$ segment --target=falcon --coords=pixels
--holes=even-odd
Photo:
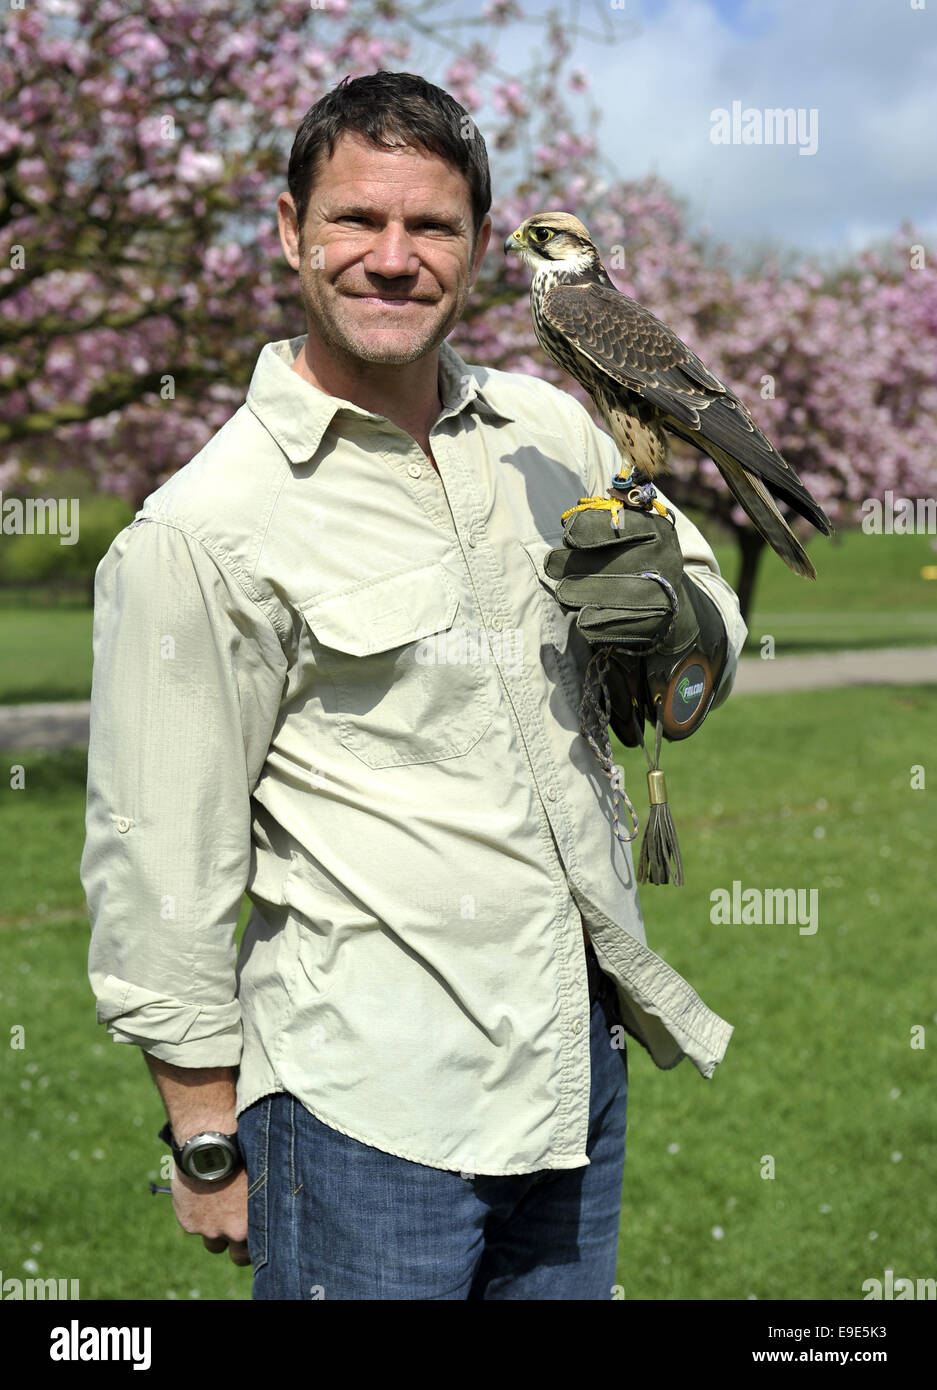
[[[726,483],[759,532],[795,573],[816,579],[816,570],[775,502],[775,496],[827,535],[833,534],[830,521],[795,472],[756,425],[746,407],[658,317],[614,287],[585,225],[570,213],[550,212],[532,215],[505,240],[504,252],[519,254],[533,272],[530,301],[535,334],[543,350],[589,392],[631,473],[625,484],[651,479],[668,464],[668,432],[693,445],[714,461]],[[612,487],[609,496],[625,495]]]

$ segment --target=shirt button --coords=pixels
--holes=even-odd
[[[413,478],[417,478],[421,476],[422,472],[422,468],[417,463],[412,463],[408,465],[408,473]]]
[[[575,1019],[572,1024],[572,1030],[574,1034],[578,1034],[582,1031],[583,1025],[581,1019]]]
[[[476,542],[474,534],[470,531],[467,536],[467,542],[470,548],[475,548]]]
[[[504,625],[502,618],[497,617],[492,620],[491,626],[493,630],[501,631]]]
[[[117,820],[117,828],[119,832],[124,833],[128,831],[130,827],[130,820],[126,818],[122,817]]]
[[[557,794],[555,787],[551,785],[546,788],[546,795],[549,800],[554,801],[556,800]]]

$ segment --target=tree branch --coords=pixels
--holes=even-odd
[[[214,380],[216,375],[214,367],[180,367],[151,372],[141,376],[129,376],[118,373],[112,374],[96,387],[85,402],[66,401],[49,410],[29,413],[12,422],[0,422],[0,446],[19,440],[45,434],[60,427],[97,418],[136,402],[146,394],[159,391],[166,376],[172,376],[176,387],[197,385]]]

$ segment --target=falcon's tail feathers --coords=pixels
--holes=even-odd
[[[713,446],[739,461],[749,474],[761,479],[770,491],[825,535],[831,535],[833,529],[829,519],[795,472],[756,425],[740,402],[716,399],[701,413],[701,425],[692,442],[706,454]]]
[[[747,471],[733,458],[710,445],[710,456],[716,464],[733,494],[760,533],[794,573],[813,579],[817,577],[816,571],[805,550],[784,519],[771,495],[759,479]]]

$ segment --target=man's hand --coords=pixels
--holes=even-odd
[[[556,599],[567,608],[578,608],[577,625],[585,638],[596,646],[611,645],[637,657],[654,650],[669,653],[685,650],[695,641],[699,630],[695,609],[688,596],[684,576],[683,557],[672,521],[656,512],[647,512],[622,505],[619,511],[619,532],[613,528],[611,510],[595,508],[574,512],[564,522],[564,547],[549,552],[544,563],[545,574],[558,581]]]
[[[227,1249],[234,1265],[245,1266],[251,1263],[247,1243],[247,1173],[243,1167],[221,1184],[211,1184],[190,1178],[174,1167],[172,1190],[174,1211],[182,1229],[188,1233],[202,1235],[206,1250],[217,1255]]]
[[[237,1130],[235,1073],[232,1068],[183,1068],[165,1062],[144,1051],[144,1058],[164,1101],[176,1143],[180,1147],[194,1134],[208,1130],[230,1135]],[[173,1206],[179,1223],[187,1233],[202,1235],[206,1249],[213,1254],[227,1250],[236,1265],[250,1264],[247,1246],[247,1174],[244,1166],[221,1183],[210,1183],[188,1177],[174,1163],[172,1185]]]

